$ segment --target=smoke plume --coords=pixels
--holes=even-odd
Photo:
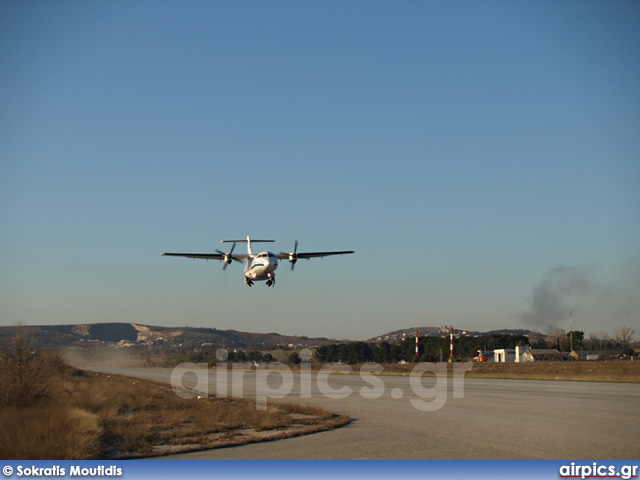
[[[529,328],[536,328],[544,332],[548,332],[558,327],[567,316],[571,303],[576,301],[600,290],[599,286],[592,281],[588,272],[581,268],[569,266],[559,266],[545,273],[541,281],[533,287],[530,310],[519,315],[521,319]]]

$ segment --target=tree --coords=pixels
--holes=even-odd
[[[260,352],[256,350],[252,350],[248,352],[247,357],[248,361],[254,362],[258,362],[262,360],[262,356]]]
[[[629,346],[632,340],[636,330],[626,326],[622,326],[614,330],[614,334],[622,349],[623,353],[630,353],[630,348]]]
[[[395,360],[392,355],[392,351],[391,346],[388,342],[384,341],[379,344],[372,347],[374,360],[378,363],[385,364],[391,363]]]
[[[237,350],[239,351],[230,352],[229,354],[229,358],[232,362],[236,362],[240,363],[248,361],[247,360],[247,356],[245,352],[241,350]]]
[[[289,357],[289,362],[296,365],[301,363],[301,359],[299,355],[296,351],[295,351],[291,353]]]
[[[0,340],[0,401],[0,409],[6,406],[17,407],[27,407],[50,400],[55,397],[56,386],[52,379],[63,372],[64,363],[57,354],[42,352],[36,348],[26,329],[18,324],[14,337]]]
[[[560,328],[556,328],[550,332],[547,336],[547,342],[548,348],[556,348],[560,351],[563,351],[563,346],[565,342],[566,336],[566,331]]]
[[[598,349],[600,345],[599,341],[600,341],[596,333],[590,332],[589,335],[589,339],[584,342],[585,346],[589,349],[594,350]]]
[[[574,330],[573,333],[573,343],[572,348],[573,350],[578,349],[583,347],[584,338],[585,334],[584,331]],[[570,342],[570,338],[569,336],[569,340]]]
[[[544,348],[543,345],[543,336],[540,332],[535,329],[532,329],[527,336],[529,340],[529,345],[533,348]]]

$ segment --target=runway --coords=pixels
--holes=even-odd
[[[299,375],[293,373],[289,379],[275,373],[225,372],[225,380],[214,371],[178,373],[185,387],[206,386],[210,395],[216,395],[216,387],[224,387],[229,395],[242,391],[242,396],[270,402],[282,401],[320,406],[328,411],[348,415],[355,419],[350,425],[332,431],[284,440],[163,457],[177,459],[530,459],[568,459],[573,460],[638,459],[640,434],[640,416],[638,412],[640,384],[628,384],[479,379],[465,379],[454,388],[452,379],[441,378],[447,385],[425,378],[419,383],[407,376],[380,376],[375,379],[361,374]],[[93,370],[138,377],[170,384],[172,371],[165,369],[100,369]],[[284,392],[288,394],[283,399],[267,398]]]

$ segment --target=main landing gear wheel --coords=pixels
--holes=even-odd
[[[275,273],[270,279],[266,281],[266,285],[269,287],[271,287],[275,286]]]

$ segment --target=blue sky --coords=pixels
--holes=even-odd
[[[640,330],[640,69],[640,7],[636,2],[378,1],[317,2],[3,1],[0,12],[0,324],[51,324],[119,321],[360,339],[411,326],[448,324],[472,330],[568,327],[568,309],[573,308],[576,328],[596,333],[627,325]],[[220,263],[161,257],[162,251],[214,251],[222,239],[246,237],[276,239],[272,251],[290,251],[296,238],[302,251],[353,249],[356,255],[299,262],[294,273],[282,264],[275,289],[243,286],[240,264],[221,271]]]

